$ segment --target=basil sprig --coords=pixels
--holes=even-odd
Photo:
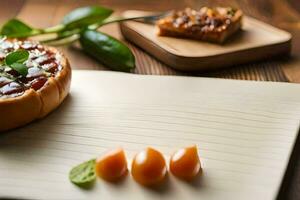
[[[98,6],[90,6],[88,7],[83,7],[75,9],[63,17],[61,23],[54,26],[42,29],[32,27],[17,19],[12,19],[5,23],[2,27],[0,34],[9,38],[24,38],[39,35],[47,34],[51,37],[41,42],[53,45],[65,45],[80,40],[80,42],[82,49],[97,60],[114,70],[129,72],[135,68],[135,60],[132,51],[124,44],[116,39],[96,31],[100,26],[117,21],[124,21],[124,18],[116,20],[113,18],[109,18],[114,11],[111,9]],[[27,75],[27,69],[22,62],[14,62],[17,64],[9,63],[6,64],[23,75]],[[98,37],[87,37],[87,33],[92,33]],[[90,30],[94,32],[86,32]],[[101,35],[103,35],[103,39],[101,39]],[[86,49],[92,47],[94,49]]]
[[[59,35],[64,35],[63,32],[71,32],[75,29],[78,29],[78,31],[87,27],[87,26],[101,22],[110,16],[113,12],[113,10],[107,8],[96,6],[91,6],[85,7],[78,8],[65,15],[61,23],[55,26],[42,29],[32,27],[23,22],[18,19],[12,19],[8,21],[3,25],[0,33],[10,38],[21,38],[39,35],[54,33],[58,36],[56,39],[60,39]]]
[[[35,35],[41,32],[40,30],[32,28],[23,22],[17,19],[11,19],[4,24],[1,30],[1,35],[4,35],[11,38],[19,38],[31,36]]]
[[[24,62],[28,60],[29,56],[29,52],[25,50],[19,50],[12,52],[7,55],[4,61],[5,65],[6,65],[15,70],[20,74],[25,77],[28,73],[28,69]]]
[[[86,188],[90,187],[95,180],[96,180],[95,167],[95,163],[96,163],[95,159],[94,159],[87,161],[76,166],[69,172],[69,178],[71,182],[79,186],[80,187]]]

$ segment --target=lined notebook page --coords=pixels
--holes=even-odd
[[[122,199],[151,200],[195,199],[216,200],[254,199],[269,200],[276,198],[298,131],[300,115],[300,85],[285,83],[268,83],[186,77],[170,77],[134,75],[114,72],[74,71],[70,95],[60,107],[46,118],[14,131],[0,135],[0,198],[57,199],[103,199],[107,200]],[[111,184],[99,179],[91,190],[82,190],[68,181],[68,172],[73,166],[97,156],[108,149],[122,146],[126,151],[129,160],[139,151],[148,146],[156,148],[165,154],[167,160],[171,153],[180,148],[197,143],[204,173],[201,178],[190,184],[178,180],[170,175],[166,184],[158,190],[141,187],[129,176],[119,184]]]

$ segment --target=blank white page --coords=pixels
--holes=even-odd
[[[100,199],[111,200],[120,199],[153,200],[159,199],[164,200],[182,199],[229,200],[253,199],[270,200],[276,198],[298,132],[300,115],[300,85],[287,83],[258,82],[189,77],[159,76],[148,76],[111,72],[85,71],[74,71],[70,95],[58,109],[45,118],[19,129],[0,135],[0,197],[38,199]],[[68,173],[73,166],[97,156],[109,149],[121,146],[126,150],[129,163],[135,153],[149,146],[156,148],[165,154],[168,163],[169,155],[178,149],[195,143],[198,147],[204,173],[199,179],[190,184],[181,181],[170,175],[165,185],[155,190],[139,186],[129,174],[126,179],[116,185],[98,179],[93,188],[89,190],[80,189],[68,181]]]

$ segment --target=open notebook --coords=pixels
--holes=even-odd
[[[73,76],[71,93],[60,108],[44,119],[0,136],[0,198],[55,199],[101,199],[110,200],[119,199],[156,200],[191,199],[220,200],[255,199],[268,200],[275,199],[279,190],[299,128],[300,110],[300,85],[287,83],[253,82],[191,77],[170,77],[133,75],[113,72],[74,71]],[[148,146],[154,147],[164,153],[167,158],[173,151],[192,144],[198,145],[204,173],[200,179],[190,184],[178,180],[169,175],[169,181],[159,190],[148,189],[140,186],[129,176],[120,184],[111,184],[99,179],[91,190],[83,190],[68,182],[68,172],[73,166],[97,156],[108,149],[123,146],[129,159],[137,152]]]

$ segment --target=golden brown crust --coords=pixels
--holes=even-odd
[[[9,98],[0,99],[0,131],[4,131],[19,127],[24,125],[37,119],[45,116],[58,107],[68,94],[70,88],[71,76],[71,70],[70,65],[68,61],[65,56],[60,53],[62,55],[61,62],[62,69],[57,73],[55,77],[49,78],[45,85],[40,89],[36,91],[32,89],[28,89],[23,95],[15,97]],[[47,48],[54,52],[57,52],[56,48],[48,47]]]
[[[26,124],[38,118],[39,116],[42,105],[42,103],[39,96],[35,90],[31,89],[28,89],[22,96],[14,97],[16,98],[4,99],[0,99],[0,131],[4,131],[13,128]]]
[[[56,75],[55,80],[58,86],[59,92],[59,98],[60,104],[68,94],[70,89],[71,79],[71,69],[69,61],[63,56],[61,61],[61,65],[64,66],[65,66],[62,71],[58,74]],[[52,49],[53,51],[57,51],[56,49]]]
[[[60,103],[59,90],[58,86],[54,78],[49,78],[49,79],[42,89],[37,92],[40,98],[42,105],[38,118],[41,118],[45,116],[50,112],[56,108]]]
[[[223,16],[211,16],[205,13],[205,14],[201,13],[202,9],[210,11],[213,10],[205,7],[198,11],[187,9],[185,11],[177,12],[180,13],[172,16],[168,16],[162,19],[157,22],[158,32],[157,34],[160,36],[168,36],[182,38],[188,38],[192,39],[205,41],[218,43],[222,43],[229,37],[240,29],[242,25],[242,18],[243,14],[241,10],[236,10],[233,16],[229,17]],[[212,26],[209,20],[207,25],[205,19],[210,19],[212,23],[214,20],[221,25],[216,26]],[[230,20],[230,23],[226,24],[226,20]],[[179,20],[182,24],[177,24]],[[225,8],[216,8],[219,9],[227,9]]]

